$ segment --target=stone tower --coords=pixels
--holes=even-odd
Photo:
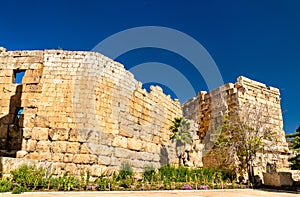
[[[288,156],[289,154],[288,145],[285,139],[285,134],[283,128],[282,112],[280,102],[280,94],[279,89],[272,87],[268,87],[264,84],[251,80],[245,77],[239,77],[235,84],[230,83],[220,87],[208,93],[206,92],[200,92],[196,98],[193,98],[183,104],[183,113],[185,117],[192,119],[198,123],[198,133],[203,144],[205,144],[205,148],[206,152],[203,153],[203,165],[217,167],[219,164],[220,158],[214,154],[212,149],[215,141],[218,136],[215,133],[216,129],[222,124],[224,115],[233,109],[238,109],[241,118],[248,119],[245,121],[256,129],[258,125],[262,127],[257,129],[267,128],[277,134],[278,138],[274,139],[277,145],[272,148],[279,154],[274,154],[270,153],[258,156],[263,163],[254,170],[258,172],[264,171],[267,163],[275,163],[278,169],[288,168]],[[254,109],[259,109],[259,114],[257,110],[254,114]]]

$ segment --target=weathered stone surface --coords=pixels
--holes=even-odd
[[[26,144],[27,144],[26,149],[26,151],[31,152],[35,151],[37,142],[36,140],[29,139]]]
[[[174,118],[182,116],[182,110],[179,102],[165,95],[160,87],[152,86],[149,92],[142,89],[142,84],[134,79],[133,74],[125,70],[124,66],[98,53],[56,50],[32,51],[7,51],[0,48],[0,148],[4,155],[9,155],[8,150],[13,147],[19,157],[41,160],[52,162],[55,173],[68,171],[80,174],[80,170],[91,170],[94,176],[105,166],[113,166],[117,169],[123,162],[132,162],[137,170],[148,164],[158,167],[166,161],[173,163],[179,163],[176,157],[175,144],[170,143],[169,134],[169,128]],[[211,106],[212,97],[220,97],[219,90],[228,96],[229,107],[235,104],[236,98],[242,97],[249,100],[260,102],[267,100],[275,104],[274,110],[278,113],[273,119],[278,126],[278,130],[282,129],[282,118],[280,107],[279,90],[275,88],[268,88],[263,84],[249,80],[245,78],[240,78],[238,83],[226,85],[210,93],[200,92],[197,98],[190,100],[188,108],[182,108],[199,126],[198,130],[193,129],[193,145],[188,147],[186,161],[198,166],[201,162],[201,152],[204,148],[200,145],[206,129],[215,123],[209,121],[209,115],[218,119],[220,111],[225,110],[220,99],[214,99],[215,105]],[[21,84],[14,84],[16,69],[25,71]],[[23,113],[16,122],[16,109],[23,109]],[[252,96],[244,97],[250,91]],[[7,131],[11,131],[8,138]],[[217,113],[208,114],[212,111]],[[287,151],[283,146],[282,150]]]
[[[51,140],[56,141],[65,141],[67,140],[69,135],[68,130],[69,129],[65,129],[59,128],[61,129],[50,129],[49,132],[49,136]]]
[[[35,121],[34,123],[35,127],[48,128],[49,126],[49,118],[46,116],[36,116]],[[35,86],[40,86],[37,88],[41,89],[42,88],[41,84]]]
[[[276,173],[263,173],[263,175],[264,185],[276,187],[280,187],[289,186],[289,187],[293,186],[293,184],[292,173],[288,172],[280,172]]]
[[[51,160],[55,162],[63,162],[64,160],[64,154],[62,153],[52,153],[51,156]]]
[[[100,176],[103,172],[103,166],[96,165],[92,165],[90,169],[91,169],[90,174],[92,177],[96,177]]]
[[[69,141],[80,142],[84,142],[84,140],[82,140],[78,131],[79,130],[77,130],[73,128],[72,127],[69,131]]]
[[[33,160],[45,160],[43,161],[47,160],[51,160],[51,155],[49,153],[37,152],[31,152],[27,154],[26,154],[25,158]]]
[[[80,153],[83,154],[88,154],[90,151],[87,144],[81,144],[80,147]]]
[[[65,145],[67,146],[66,148],[66,152],[69,153],[75,154],[79,153],[79,151],[80,143],[74,142],[69,142]]]
[[[73,162],[74,155],[69,153],[66,153],[63,158],[63,160],[66,164],[67,163]]]
[[[1,165],[0,165],[2,169],[1,170],[2,174],[4,177],[8,177],[10,175],[10,171],[15,169],[22,165],[26,164],[29,165],[35,165],[39,162],[36,160],[30,160],[22,158],[17,158],[1,157],[0,159]]]
[[[79,163],[86,164],[90,163],[90,156],[87,154],[76,154],[75,153],[73,162],[75,163]]]
[[[77,168],[76,164],[72,163],[66,163],[65,166],[65,171],[69,172],[71,175],[77,175],[79,174],[75,172],[77,172]]]
[[[33,51],[7,51],[3,49],[0,58],[0,89],[5,91],[0,93],[0,112],[3,116],[0,121],[1,134],[0,139],[0,149],[8,149],[7,144],[15,147],[19,157],[33,158],[39,160],[46,159],[50,161],[66,163],[75,162],[82,167],[87,167],[96,163],[107,166],[112,165],[117,167],[130,158],[137,160],[141,157],[150,161],[149,155],[145,157],[141,156],[149,150],[159,149],[159,143],[169,143],[166,133],[173,118],[182,115],[180,102],[172,100],[168,96],[164,95],[160,87],[151,87],[150,93],[142,89],[142,84],[134,79],[132,74],[124,69],[124,66],[100,54],[92,52],[77,52],[57,50]],[[15,116],[14,111],[10,106],[23,108],[23,113],[20,117],[19,124],[22,128],[23,137],[13,124]],[[17,69],[25,71],[21,84],[14,84],[14,76]],[[10,134],[15,140],[7,143],[7,131],[10,124]],[[146,143],[155,143],[147,146]],[[66,170],[61,167],[61,171]],[[95,174],[99,173],[95,169]]]
[[[41,152],[49,153],[50,152],[50,148],[51,142],[49,141],[39,141],[38,143],[37,141],[36,147],[36,151]]]
[[[21,151],[17,151],[16,156],[16,158],[24,158],[28,153],[28,152],[23,150]]]
[[[114,139],[113,146],[114,146],[118,147],[127,148],[127,138],[126,137],[118,136]]]
[[[103,156],[99,156],[98,159],[98,164],[101,165],[106,165],[107,166],[111,164],[111,157]]]
[[[48,128],[44,128],[34,127],[32,130],[32,139],[37,140],[44,140],[44,141],[48,140],[48,133],[49,129]]]
[[[67,142],[63,141],[55,141],[51,143],[51,147],[50,149],[52,153],[65,153],[67,149]]]
[[[25,128],[21,129],[23,130],[23,137],[26,139],[30,139],[32,136],[32,129],[30,128]]]
[[[65,172],[66,166],[68,164],[62,163],[53,163],[53,173],[56,175],[63,174],[61,173]]]
[[[134,138],[128,138],[127,143],[128,150],[129,149],[138,151],[141,150],[142,146],[142,141]]]

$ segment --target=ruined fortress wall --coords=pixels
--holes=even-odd
[[[150,92],[143,90],[140,82],[136,81],[131,73],[125,70],[122,65],[98,53],[90,52],[74,52],[58,50],[32,51],[6,51],[2,49],[0,53],[0,145],[1,155],[34,160],[48,161],[53,164],[53,168],[56,173],[63,171],[69,171],[78,175],[82,169],[90,171],[94,177],[108,167],[118,168],[122,163],[130,162],[136,170],[140,169],[147,165],[157,167],[167,162],[176,163],[177,161],[173,144],[169,140],[169,127],[173,118],[182,116],[180,103],[165,95],[160,87],[152,87]],[[25,74],[21,84],[14,84],[15,75],[21,70],[25,70]],[[18,111],[23,112],[18,115]]]
[[[288,148],[284,136],[282,116],[280,101],[280,94],[278,88],[268,87],[264,84],[254,81],[244,77],[239,77],[237,82],[234,84],[230,83],[220,87],[208,93],[204,92],[200,92],[196,98],[191,99],[184,104],[183,105],[183,112],[184,116],[197,122],[199,126],[199,135],[201,140],[205,145],[206,153],[204,150],[203,165],[206,166],[219,166],[221,159],[216,155],[211,150],[217,137],[215,133],[216,130],[222,123],[224,115],[232,110],[236,110],[239,111],[239,116],[250,124],[255,128],[259,125],[269,129],[278,134],[278,139],[275,139],[276,143],[276,147],[274,147],[279,154],[279,157],[271,153],[258,156],[265,162],[261,165],[265,167],[267,162],[276,163],[278,168],[288,168]],[[263,167],[257,171],[263,171]]]

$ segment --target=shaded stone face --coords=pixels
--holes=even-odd
[[[69,169],[75,174],[80,174],[80,170],[91,170],[95,173],[108,167],[118,168],[122,163],[127,162],[131,163],[134,169],[141,169],[146,165],[161,166],[160,157],[166,157],[168,161],[175,163],[177,162],[173,144],[169,140],[169,128],[174,118],[182,116],[180,103],[165,95],[160,87],[151,87],[150,93],[142,89],[140,82],[136,81],[131,73],[125,70],[122,65],[100,54],[92,52],[77,52],[57,50],[31,51],[7,51],[0,47],[0,155],[5,156],[47,161],[52,163],[56,173]],[[168,150],[165,155],[161,156],[162,149]]]

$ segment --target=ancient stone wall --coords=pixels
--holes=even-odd
[[[268,129],[277,134],[277,139],[272,139],[276,142],[272,149],[265,149],[266,154],[258,154],[257,157],[261,162],[254,171],[257,174],[265,170],[267,163],[275,163],[277,168],[288,168],[288,147],[285,139],[285,135],[283,129],[283,123],[280,102],[280,94],[278,88],[268,87],[264,84],[240,76],[235,84],[230,83],[220,87],[208,93],[204,92],[200,92],[196,98],[193,98],[183,104],[183,112],[184,116],[197,122],[199,126],[199,135],[201,140],[205,145],[205,149],[203,153],[203,166],[219,166],[222,160],[219,155],[214,154],[213,149],[214,143],[217,137],[216,131],[222,124],[224,115],[229,113],[234,110],[238,111],[240,118],[250,126],[256,129]],[[268,144],[268,140],[264,143]]]
[[[158,168],[161,164],[177,162],[174,146],[169,140],[171,121],[176,117],[182,116],[182,110],[179,102],[165,95],[160,87],[151,87],[150,93],[141,88],[142,84],[134,79],[133,75],[124,69],[122,65],[98,53],[90,52],[76,52],[57,50],[31,51],[6,51],[1,48],[0,57],[0,141],[1,156],[7,156],[52,162],[57,174],[61,171],[69,171],[75,174],[79,174],[81,170],[89,170],[95,177],[108,167],[118,168],[122,163],[128,162],[138,171],[148,164]],[[14,83],[16,76],[22,72],[26,72],[20,84]]]
[[[108,58],[98,53],[56,50],[32,51],[10,51],[0,48],[0,156],[15,157],[22,161],[33,160],[51,164],[51,168],[57,174],[67,170],[78,176],[82,170],[91,172],[91,176],[97,176],[107,168],[117,169],[123,163],[129,162],[138,172],[145,166],[151,165],[157,168],[164,164],[171,163],[178,163],[175,144],[170,142],[169,138],[170,134],[169,128],[173,119],[184,114],[186,118],[193,120],[191,126],[195,126],[194,121],[198,129],[192,128],[193,136],[193,142],[191,146],[187,146],[183,159],[188,166],[202,166],[202,153],[204,166],[216,166],[220,160],[210,151],[217,136],[213,132],[223,123],[223,115],[227,113],[232,109],[239,109],[242,113],[259,105],[263,112],[272,112],[272,115],[262,115],[262,122],[278,134],[276,149],[280,154],[279,158],[270,153],[257,156],[264,160],[262,169],[268,163],[276,163],[278,168],[284,168],[288,166],[287,157],[288,150],[284,135],[280,105],[279,90],[251,80],[241,76],[236,84],[227,84],[209,93],[200,92],[197,97],[188,101],[181,107],[179,102],[164,94],[159,86],[151,87],[150,93],[142,88],[142,84],[136,80],[132,74],[124,69],[123,65]],[[262,171],[258,165],[257,171]]]

